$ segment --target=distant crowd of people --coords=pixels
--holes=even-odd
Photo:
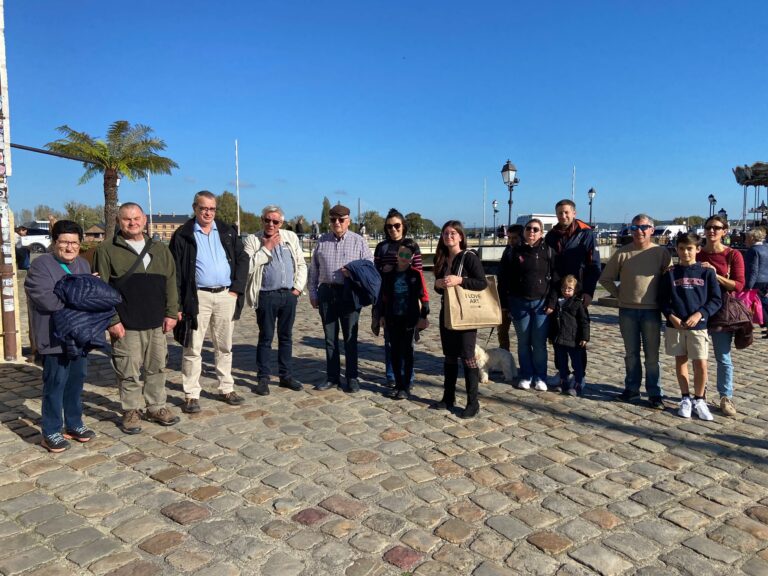
[[[52,250],[33,260],[24,284],[30,305],[31,338],[43,361],[42,443],[51,453],[66,450],[72,441],[87,442],[96,435],[82,420],[82,394],[88,350],[102,345],[107,330],[123,413],[120,426],[125,434],[138,434],[144,420],[170,427],[181,420],[168,405],[166,390],[167,333],[182,345],[183,413],[201,412],[201,354],[205,338],[212,342],[218,387],[215,399],[236,407],[244,402],[232,378],[232,331],[244,308],[255,311],[258,328],[256,349],[257,395],[268,395],[273,384],[298,392],[305,386],[293,374],[293,331],[298,299],[306,292],[322,323],[327,371],[315,390],[341,388],[349,393],[359,392],[358,334],[361,309],[372,304],[372,331],[383,336],[386,380],[394,399],[407,400],[414,384],[414,346],[429,325],[430,303],[420,247],[409,235],[403,214],[394,208],[385,217],[384,238],[372,252],[363,236],[350,230],[350,209],[340,204],[330,208],[330,232],[319,235],[308,266],[300,239],[305,232],[300,221],[294,231],[285,229],[285,214],[277,204],[262,208],[263,230],[242,240],[235,227],[216,219],[216,196],[203,190],[193,197],[194,216],[175,232],[168,247],[145,234],[147,216],[140,205],[128,201],[118,208],[118,233],[95,250],[91,264],[79,254],[84,231],[76,222],[61,220],[52,225]],[[653,220],[639,213],[630,226],[632,242],[616,251],[602,270],[593,229],[577,217],[575,203],[564,199],[555,206],[558,224],[548,231],[536,217],[508,231],[508,244],[499,264],[498,282],[504,320],[497,333],[500,348],[510,350],[509,328],[516,330],[519,389],[556,390],[577,397],[585,392],[591,306],[598,283],[619,301],[619,328],[625,349],[624,389],[617,398],[628,403],[639,400],[643,376],[650,406],[665,408],[659,364],[662,324],[665,320],[665,351],[674,358],[681,395],[678,414],[712,420],[706,398],[708,345],[712,342],[716,358],[719,407],[723,415],[734,416],[732,347],[734,333],[708,328],[708,322],[720,309],[725,293],[755,288],[765,304],[768,285],[768,248],[763,230],[752,231],[746,269],[741,253],[722,245],[729,224],[717,215],[706,220],[704,247],[694,233],[677,238],[677,263],[673,267],[669,251],[651,242]],[[433,409],[455,410],[460,363],[463,367],[467,401],[459,416],[470,419],[479,413],[480,367],[476,356],[477,330],[448,329],[443,293],[454,286],[483,291],[488,284],[480,258],[469,249],[462,223],[452,219],[443,225],[434,258],[434,290],[442,296],[437,319],[443,355],[443,394]],[[547,378],[548,343],[553,346],[556,374]],[[277,335],[277,374],[269,359]],[[693,365],[693,385],[689,382],[688,359]],[[343,379],[340,359],[343,346],[345,361]]]

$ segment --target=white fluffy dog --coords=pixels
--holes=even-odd
[[[480,382],[484,384],[489,381],[489,372],[494,371],[499,371],[503,373],[505,382],[511,382],[516,377],[518,372],[514,358],[510,352],[501,348],[492,348],[487,351],[478,345],[475,346],[475,355],[480,371]]]

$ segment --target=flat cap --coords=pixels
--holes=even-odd
[[[350,216],[350,209],[340,204],[333,206],[329,211],[329,216],[340,217]]]

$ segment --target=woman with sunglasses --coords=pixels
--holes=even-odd
[[[374,251],[374,264],[382,276],[395,268],[398,263],[398,253],[400,242],[407,236],[408,228],[405,218],[397,209],[393,208],[386,215],[384,227],[384,240],[377,245]],[[386,385],[392,389],[396,384],[396,377],[392,367],[391,354],[391,343],[388,329],[385,325],[384,331],[385,366],[386,370]],[[421,252],[418,244],[414,242],[414,249],[411,267],[419,271],[423,269]],[[378,336],[380,327],[379,318],[376,310],[372,310],[372,322],[371,329]],[[412,369],[407,383],[410,389],[413,382],[413,371]]]
[[[455,403],[455,392],[458,373],[458,360],[462,357],[467,393],[467,403],[464,411],[460,414],[460,418],[473,418],[479,411],[478,392],[480,373],[475,354],[477,330],[451,330],[446,328],[444,320],[444,299],[441,299],[441,307],[439,319],[440,336],[444,358],[444,392],[441,400],[433,405],[434,409],[451,410]],[[460,221],[450,220],[443,225],[440,238],[436,248],[434,273],[436,278],[435,289],[441,296],[447,287],[460,286],[470,290],[482,290],[488,287],[481,261],[475,253],[466,249],[466,236]]]
[[[697,256],[697,261],[701,262],[703,267],[715,270],[721,290],[730,292],[743,290],[745,282],[745,270],[744,259],[739,251],[726,247],[723,243],[723,239],[728,233],[728,221],[718,215],[714,215],[707,220],[704,227],[706,243]],[[737,412],[732,400],[733,392],[733,366],[730,353],[733,336],[731,332],[710,332],[717,363],[717,389],[720,396],[720,409],[725,416],[734,417]]]
[[[413,258],[418,248],[414,241],[406,238],[398,242],[397,264],[394,268],[383,274],[380,299],[378,303],[380,324],[388,334],[391,348],[391,360],[396,382],[396,388],[389,396],[399,400],[408,398],[409,381],[404,375],[413,373],[414,345],[416,332],[428,328],[429,298],[422,272],[413,267]]]
[[[557,298],[556,288],[559,283],[556,275],[554,262],[555,254],[551,247],[543,241],[543,225],[539,219],[531,219],[524,225],[523,240],[500,262],[499,273],[499,289],[501,301],[505,302],[517,335],[519,368],[518,388],[525,390],[530,389],[532,384],[536,390],[546,391],[548,317],[554,309]]]

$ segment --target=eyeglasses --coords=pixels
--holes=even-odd
[[[532,232],[539,232],[542,230],[538,227],[530,226],[526,226],[525,229],[525,231]]]
[[[56,242],[59,246],[66,247],[79,247],[81,243],[78,241],[65,241],[57,240],[57,242]]]
[[[398,257],[408,260],[412,259],[413,255],[412,253],[408,252],[398,252]]]
[[[216,207],[205,207],[197,206],[198,210],[199,210],[202,212],[213,212],[215,213],[217,209]]]
[[[394,229],[399,230],[401,227],[401,223],[396,223],[392,224],[385,224],[385,228],[388,229]]]
[[[279,226],[282,222],[282,220],[276,220],[263,217],[262,220],[265,224],[271,224],[275,226]]]
[[[704,229],[707,231],[717,231],[724,230],[725,227],[723,226],[717,226],[712,225],[708,226],[704,226],[706,227]]]
[[[653,226],[648,224],[634,225],[634,224],[629,227],[629,230],[633,232],[637,231],[641,231],[644,232],[648,230],[653,228]]]
[[[329,220],[333,223],[339,223],[344,221],[348,218],[346,217],[330,217]]]
[[[450,231],[452,232],[445,231],[447,232],[443,232],[442,235],[444,237],[453,237],[458,236],[460,235],[456,232]]]

